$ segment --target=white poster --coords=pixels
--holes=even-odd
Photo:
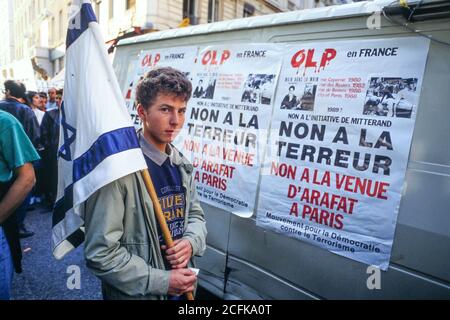
[[[192,75],[193,94],[188,106],[185,126],[175,144],[194,165],[198,193],[202,201],[244,217],[253,215],[262,156],[265,148],[277,81],[282,59],[280,45],[266,44],[238,44],[225,46],[212,46],[202,49],[199,54],[196,68]]]
[[[128,87],[125,94],[125,99],[128,111],[132,118],[134,126],[137,128],[141,128],[141,121],[137,113],[137,104],[135,100],[135,95],[137,84],[147,72],[159,67],[172,67],[186,74],[189,79],[191,79],[190,73],[194,67],[198,49],[197,47],[192,46],[190,47],[180,47],[157,49],[142,51],[139,57],[132,79],[132,81],[128,80]]]
[[[324,42],[290,45],[283,55],[284,59],[275,101],[274,116],[267,154],[265,159],[258,205],[257,225],[316,245],[335,253],[358,261],[377,266],[386,271],[388,267],[407,164],[429,45],[429,39],[418,38],[405,38],[343,42]]]

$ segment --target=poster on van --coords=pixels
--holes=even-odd
[[[125,91],[125,100],[128,111],[131,116],[134,125],[136,129],[140,128],[142,124],[137,112],[137,104],[135,100],[135,95],[137,84],[147,72],[159,67],[167,67],[169,66],[179,70],[187,75],[188,78],[191,79],[191,72],[194,66],[198,51],[198,47],[194,46],[188,47],[179,47],[158,49],[146,50],[141,52],[135,65],[133,75],[130,80],[127,76],[128,83]]]
[[[430,40],[418,37],[392,39],[310,43],[289,45],[285,53],[275,103],[271,134],[263,167],[257,215],[257,225],[318,246],[345,257],[371,265],[375,265],[384,270],[388,268],[412,137]]]
[[[267,44],[212,46],[201,49],[198,56],[196,67],[192,74],[193,94],[188,106],[185,125],[175,144],[194,166],[198,193],[201,201],[244,217],[252,217],[256,200],[256,194],[262,157],[267,139],[277,80],[281,68],[282,52],[279,45]]]

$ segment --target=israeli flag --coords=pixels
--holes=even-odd
[[[61,108],[61,121],[58,160],[58,187],[57,200],[54,208],[52,232],[53,252],[55,258],[60,259],[83,242],[84,238],[82,203],[100,188],[117,179],[137,171],[147,168],[138,140],[111,64],[107,55],[105,45],[90,2],[85,0],[80,0],[78,10],[70,19],[66,43],[66,70],[64,90],[64,101]]]

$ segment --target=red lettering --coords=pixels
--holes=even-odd
[[[149,62],[149,55],[147,54],[142,60],[141,64],[142,66],[146,66]]]
[[[155,56],[154,65],[156,65],[160,60],[160,55],[158,52]]]
[[[196,182],[200,182],[200,174],[197,170],[195,173],[194,179]]]
[[[327,48],[329,49],[326,49],[323,55],[321,60],[320,67],[324,69],[330,62],[332,60],[335,58],[337,53],[335,49]]]
[[[320,210],[320,213],[318,208],[313,208],[304,204],[302,212],[302,218],[311,221],[337,229],[343,229],[343,224],[342,220],[345,218],[341,214],[337,214],[324,210]],[[291,208],[291,212],[298,213],[298,209],[295,202]],[[297,211],[293,210],[294,206]]]
[[[353,182],[355,178],[356,177],[351,177],[347,176],[346,179],[344,189],[346,191],[353,192],[353,189],[351,187],[353,186]]]
[[[337,228],[335,229],[341,230],[343,227],[343,223],[342,221],[344,218],[341,214],[337,214],[335,217],[335,221],[334,228]]]
[[[379,189],[377,198],[387,200],[386,191],[387,193],[387,187],[390,185],[387,183],[380,183]]]
[[[220,62],[217,60],[218,54],[219,53],[215,50],[208,50],[203,56],[202,60],[202,64],[205,65],[209,64],[213,65],[217,65],[219,62],[221,65],[232,56],[229,50],[225,50],[221,53]]]
[[[305,168],[300,179],[300,181],[305,181],[303,182],[309,183],[309,169],[307,168]]]
[[[320,192],[316,190],[312,190],[311,195],[310,203],[313,204],[318,205],[319,203]]]
[[[313,58],[311,57],[310,56],[312,51],[312,55],[314,53],[314,49],[312,49],[308,50],[308,55],[305,54],[305,50],[303,49],[294,54],[294,55],[291,60],[291,63],[292,67],[297,68],[298,68],[304,63],[308,56],[310,61]]]
[[[297,187],[294,185],[290,184],[288,190],[288,195],[287,195],[289,199],[295,198],[295,197],[297,194]],[[300,192],[300,188],[299,186],[299,190]]]
[[[295,215],[293,216],[298,217],[298,205],[297,203],[293,203],[292,207],[291,205],[290,215]]]
[[[226,60],[228,60],[231,55],[230,51],[228,50],[224,50],[222,54],[221,60],[220,62],[221,66]]]
[[[291,60],[291,64],[293,68],[300,68],[304,63],[305,73],[307,68],[314,68],[316,72],[321,70],[320,68],[324,69],[325,67],[329,65],[331,61],[335,58],[337,54],[336,50],[331,48],[326,48],[321,57],[319,70],[317,70],[317,62],[318,61],[314,60],[315,49],[308,49],[307,52],[303,49],[299,51],[294,54]]]
[[[307,215],[310,215],[312,210],[312,208],[310,206],[306,205],[303,206],[302,214],[302,218],[305,219]]]
[[[161,54],[157,53],[154,58],[153,63],[152,60],[152,55],[150,54],[145,55],[145,56],[142,60],[141,64],[144,68],[145,66],[149,67],[154,66],[160,61],[160,55]]]
[[[341,189],[346,177],[344,174],[341,178],[340,174],[336,174],[336,183],[337,189]]]
[[[203,56],[202,60],[202,64],[205,65],[206,65],[210,62],[211,58],[211,51],[207,51]]]

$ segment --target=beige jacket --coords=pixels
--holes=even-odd
[[[158,238],[153,206],[140,173],[134,173],[113,182],[100,189],[85,202],[85,256],[88,268],[102,281],[103,294],[105,299],[166,299],[169,283],[169,271],[165,270]],[[206,248],[206,229],[204,215],[198,199],[192,174],[194,167],[174,148],[173,160],[179,168],[186,197],[185,229],[183,238],[188,239],[192,245],[193,255],[201,256]]]

